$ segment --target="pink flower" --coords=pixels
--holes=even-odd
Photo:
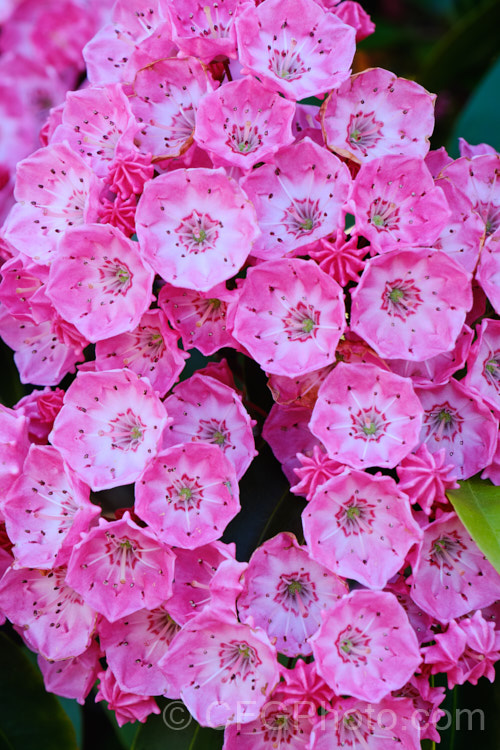
[[[423,410],[409,380],[384,370],[372,364],[349,364],[340,362],[327,377],[320,388],[310,423],[311,432],[324,444],[330,457],[355,468],[366,468],[372,466],[394,467],[418,444]]]
[[[133,330],[148,308],[152,298],[153,273],[151,268],[142,261],[137,244],[128,240],[118,231],[112,227],[95,224],[89,224],[69,230],[60,243],[59,251],[50,268],[47,294],[62,317],[71,323],[89,340],[93,342]]]
[[[191,55],[200,59],[204,63],[208,63],[219,56],[236,58],[236,36],[234,26],[234,20],[241,4],[241,0],[181,0],[170,0],[169,7],[169,14],[172,22],[173,38],[184,55]]]
[[[444,449],[431,453],[424,442],[415,452],[405,457],[396,468],[399,480],[398,488],[407,494],[412,504],[418,504],[428,516],[435,510],[435,504],[448,505],[448,501],[445,493],[447,489],[455,489],[459,487],[456,481],[456,469],[454,465],[446,462],[446,457]]]
[[[23,473],[13,485],[5,500],[3,507],[8,534],[14,545],[13,552],[16,559],[16,567],[34,567],[44,569],[51,569],[57,562],[67,562],[70,547],[80,540],[80,532],[86,532],[100,513],[100,508],[89,501],[89,488],[70,472],[56,449],[51,446],[32,445],[24,464]],[[66,560],[59,560],[63,546],[66,551]]]
[[[330,458],[318,445],[314,445],[311,456],[300,453],[296,454],[301,466],[294,469],[294,473],[298,476],[300,481],[291,487],[291,492],[300,495],[304,495],[309,502],[315,494],[319,487],[332,477],[343,472],[346,466]]]
[[[233,335],[250,353],[266,372],[289,376],[300,375],[316,370],[335,361],[335,350],[345,326],[343,297],[341,288],[313,262],[296,259],[280,259],[262,263],[248,271],[242,290],[235,316]]]
[[[353,28],[343,23],[331,13],[327,13],[312,0],[267,0],[256,8],[249,2],[236,19],[239,58],[245,69],[260,78],[267,87],[282,94],[289,99],[297,100],[321,94],[338,86],[348,77],[355,50],[355,33]]]
[[[403,609],[392,593],[357,590],[346,596],[326,612],[321,627],[310,640],[319,673],[338,695],[347,694],[363,700],[377,702],[388,696],[392,690],[400,688],[409,680],[420,664],[421,657],[416,636]]]
[[[239,395],[234,389],[211,377],[197,373],[176,386],[172,394],[164,402],[172,421],[163,437],[163,447],[167,448],[187,441],[211,443],[219,447],[235,466],[237,478],[241,478],[247,469],[256,453],[252,430],[253,422],[246,411]]]
[[[215,445],[198,442],[188,442],[179,444],[161,452],[152,460],[135,485],[135,512],[156,534],[159,539],[168,544],[190,549],[203,546],[219,538],[229,522],[240,510],[238,483],[234,466],[229,458]]]
[[[375,250],[382,253],[394,249],[396,245],[403,247],[431,246],[437,239],[448,220],[451,213],[444,194],[441,189],[435,186],[431,175],[423,160],[418,158],[394,155],[380,157],[362,165],[355,180],[349,206],[356,219],[356,233],[365,236]]]
[[[102,651],[94,639],[88,648],[80,655],[69,659],[50,661],[39,654],[37,661],[44,680],[45,689],[59,696],[76,700],[79,704],[84,705],[86,699],[97,679],[97,675],[101,668],[99,660]]]
[[[254,209],[234,180],[230,179],[223,170],[195,169],[180,169],[157,178],[147,184],[137,209],[136,222],[140,248],[145,258],[162,278],[175,286],[205,291],[234,275],[244,263],[259,232],[256,222]]]
[[[109,710],[114,711],[117,723],[120,727],[129,722],[133,723],[137,721],[144,723],[150,714],[159,714],[160,710],[154,698],[122,690],[109,667],[108,669],[97,674],[100,681],[95,700],[98,702],[103,700],[107,702]]]
[[[321,109],[321,119],[325,142],[330,150],[361,164],[391,153],[407,157],[425,157],[429,149],[429,139],[434,128],[434,102],[436,97],[428,92],[416,82],[397,77],[389,71],[379,68],[371,68],[353,76],[329,94]]]
[[[235,81],[225,83],[217,90],[204,96],[198,107],[194,137],[199,146],[207,150],[218,165],[239,167],[243,170],[249,170],[258,162],[269,158],[282,147],[289,145],[293,140],[291,124],[295,108],[293,103],[286,100],[265,88],[259,81],[250,77],[245,77]]]
[[[85,601],[112,622],[144,608],[154,609],[171,597],[175,556],[170,549],[159,541],[151,531],[140,527],[130,519],[127,511],[121,520],[110,522],[100,519],[99,526],[90,530],[74,548],[68,566],[67,582],[82,596]]]
[[[279,673],[275,650],[264,631],[249,624],[239,624],[234,617],[222,610],[201,613],[187,623],[175,637],[166,655],[160,660],[159,665],[171,685],[173,693],[180,696],[195,719],[203,726],[215,727],[230,723],[244,724],[254,720],[279,679]]]
[[[391,477],[347,470],[343,474],[333,477],[319,487],[303,513],[304,535],[311,557],[338,575],[354,580],[371,589],[382,589],[403,564],[410,548],[421,540],[422,534],[419,526],[412,517],[408,497],[398,490],[398,486]]]
[[[326,567],[310,557],[306,548],[299,545],[294,535],[287,533],[281,533],[260,545],[251,557],[245,576],[244,590],[238,599],[238,610],[241,620],[251,616],[254,623],[265,630],[275,644],[278,651],[288,656],[307,655],[311,654],[311,647],[307,641],[319,628],[321,621],[321,611],[330,609],[348,590],[345,582],[329,571]]]
[[[18,570],[9,567],[0,582],[0,609],[14,625],[18,626],[29,647],[49,660],[59,660],[77,656],[84,652],[90,644],[97,618],[97,612],[65,579],[67,570],[65,566],[49,570],[43,570],[23,568]]]
[[[452,349],[465,321],[466,313],[472,305],[471,276],[446,255],[438,251],[419,249],[392,250],[367,261],[360,281],[352,293],[351,329],[366,340],[380,356],[416,360],[427,359]]]
[[[251,254],[264,260],[272,260],[293,251],[298,255],[298,250],[335,231],[342,216],[341,210],[350,192],[351,180],[348,170],[337,158],[305,137],[298,143],[281,149],[274,159],[273,164],[268,164],[254,170],[240,181],[241,186],[256,208],[258,221],[263,233],[256,241]]]
[[[500,597],[500,575],[480,551],[455,513],[445,513],[437,520],[423,527],[424,536],[422,544],[412,568],[412,574],[410,580],[412,584],[411,596],[419,607],[433,616],[440,622],[444,623],[480,608],[488,606]]]
[[[95,491],[135,481],[158,450],[164,428],[168,422],[166,411],[147,380],[142,380],[128,369],[99,372],[80,372],[67,391],[63,406],[56,418],[49,439],[73,470]]]

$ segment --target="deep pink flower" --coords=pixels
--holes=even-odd
[[[191,549],[205,545],[220,538],[227,524],[240,510],[238,483],[233,463],[217,445],[200,442],[188,442],[174,446],[157,454],[137,481],[135,487],[135,512],[156,534],[161,541],[174,546]]]
[[[291,484],[295,481],[295,469],[301,465],[298,454],[312,454],[313,447],[321,443],[311,432],[308,426],[311,416],[311,409],[306,406],[295,405],[285,406],[274,403],[265,421],[262,433],[263,438],[268,442],[274,455],[282,465],[282,469]]]
[[[53,661],[49,661],[39,654],[37,661],[44,680],[45,689],[59,696],[72,699],[83,705],[95,682],[101,667],[99,660],[102,651],[96,641],[92,640],[90,646],[80,655],[69,659]]]
[[[448,501],[445,492],[449,489],[455,489],[459,487],[456,478],[457,471],[454,465],[446,462],[446,457],[444,448],[432,454],[424,443],[414,452],[405,457],[396,468],[399,480],[398,488],[407,494],[412,504],[418,504],[428,516],[434,511],[436,504],[447,505]]]
[[[169,13],[172,24],[173,38],[183,54],[199,58],[202,62],[207,63],[220,56],[232,58],[236,58],[236,36],[234,26],[234,20],[241,5],[241,0],[185,0],[169,0]]]
[[[304,495],[309,502],[312,499],[319,487],[332,477],[343,472],[346,466],[330,458],[318,445],[314,445],[311,456],[306,455],[301,453],[297,453],[297,458],[300,463],[300,467],[294,469],[294,473],[298,476],[300,481],[291,487],[291,492],[300,495]]]
[[[133,723],[137,721],[144,723],[150,714],[160,714],[160,710],[156,702],[153,697],[141,695],[122,690],[109,666],[105,671],[99,673],[98,677],[100,681],[95,700],[98,702],[104,700],[108,704],[108,709],[114,711],[116,720],[120,727],[127,723]]]

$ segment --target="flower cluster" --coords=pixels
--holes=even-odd
[[[72,0],[45,16],[61,25],[45,35],[32,0],[20,0],[3,21],[1,68],[36,52],[41,69],[32,68],[9,116],[14,129],[17,101],[52,75],[55,100],[41,131],[41,147],[28,156],[41,109],[22,111],[28,132],[0,166],[8,175],[18,159],[13,199],[4,183],[1,238],[0,334],[13,352],[22,383],[39,386],[11,408],[0,407],[1,565],[0,610],[38,657],[47,689],[83,702],[98,679],[97,700],[106,700],[120,724],[160,712],[154,696],[181,699],[201,726],[225,727],[224,750],[267,749],[316,750],[333,747],[418,749],[422,738],[436,739],[444,691],[431,685],[432,675],[446,672],[450,686],[492,675],[500,650],[496,603],[500,598],[500,575],[480,551],[447,500],[446,491],[479,472],[500,485],[500,180],[500,155],[488,147],[463,145],[460,159],[430,150],[435,95],[379,67],[350,75],[357,41],[374,30],[367,13],[351,0],[118,0],[114,3]],[[257,547],[248,562],[238,562],[235,545],[220,540],[240,509],[239,482],[255,457],[265,439],[304,506],[302,539],[283,531]],[[267,414],[254,409],[224,358],[250,358],[266,373],[274,404]],[[183,367],[191,349],[213,358],[209,366],[188,375]],[[134,491],[134,503],[111,514],[102,498]],[[88,80],[75,89],[82,48]],[[314,96],[321,108],[302,102]]]

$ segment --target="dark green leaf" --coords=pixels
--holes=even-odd
[[[301,513],[305,502],[289,492],[289,484],[282,472],[280,463],[275,459],[268,444],[264,444],[248,470],[240,482],[240,493],[241,511],[227,527],[223,537],[223,542],[236,542],[236,555],[239,560],[248,560],[253,551],[265,540],[282,531],[290,531],[300,536],[302,530],[301,523]]]
[[[459,489],[447,491],[447,495],[461,520],[480,549],[496,569],[500,573],[500,489],[488,482],[474,478],[461,483]]]
[[[22,650],[3,634],[0,634],[0,673],[2,677],[0,684],[0,748],[6,747],[12,750],[74,750],[78,748],[74,729],[70,720],[55,696],[45,691],[41,675],[24,654]]]
[[[496,150],[500,150],[500,102],[499,98],[500,86],[500,58],[499,58],[473,93],[464,110],[456,121],[448,150],[453,156],[458,156],[458,140],[460,136],[473,145],[484,142],[493,146]]]
[[[483,0],[472,7],[468,12],[462,13],[446,34],[440,38],[426,59],[426,63],[418,77],[418,82],[434,92],[438,92],[444,89],[451,88],[478,80],[490,66],[498,53],[498,30],[500,23],[500,3],[496,0]]]
[[[193,719],[188,710],[181,701],[169,701],[163,709],[161,714],[149,717],[146,723],[140,729],[130,750],[221,750],[223,742],[223,731],[202,727]]]

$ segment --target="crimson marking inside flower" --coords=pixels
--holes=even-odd
[[[297,49],[297,40],[291,39],[288,47],[284,49],[272,49],[270,54],[268,66],[272,73],[278,77],[287,81],[292,81],[300,78],[308,71]]]
[[[368,215],[368,222],[377,228],[377,230],[391,231],[399,229],[399,210],[395,203],[386,200],[381,198],[377,198],[371,203]]]
[[[220,319],[225,317],[225,308],[221,309],[223,304],[222,301],[216,298],[210,298],[208,299],[201,299],[192,303],[194,306],[197,312],[201,314],[200,319],[196,321],[196,327],[201,328],[206,321],[216,322]]]
[[[198,212],[194,209],[188,217],[184,218],[175,230],[182,244],[188,253],[196,254],[210,250],[215,248],[215,244],[219,236],[218,227],[222,226],[220,222],[211,218],[208,214]]]
[[[311,579],[309,573],[296,572],[280,575],[280,579],[277,585],[277,592],[274,597],[274,601],[282,605],[285,610],[291,612],[296,616],[300,615],[304,617],[308,615],[307,611],[313,602],[318,600],[315,583]]]
[[[261,662],[254,648],[245,641],[239,641],[233,640],[227,643],[221,643],[219,654],[220,660],[220,668],[231,672],[230,680],[239,677],[244,680],[250,675]]]
[[[303,199],[295,199],[285,211],[282,219],[282,223],[289,234],[299,237],[309,234],[321,223],[321,213],[319,205],[319,199],[313,200],[310,198]]]
[[[358,628],[354,628],[349,624],[338,636],[335,644],[338,652],[343,662],[354,664],[358,666],[367,663],[367,657],[371,652],[370,644],[372,639],[364,633]]]
[[[298,734],[300,730],[298,719],[294,714],[292,707],[281,706],[269,712],[261,712],[261,719],[264,742],[275,748],[283,747],[285,744],[289,745],[292,738]],[[273,700],[269,704],[273,706]]]
[[[187,474],[183,474],[180,478],[173,479],[172,484],[165,488],[165,497],[168,503],[173,503],[174,510],[183,510],[187,512],[194,509],[198,509],[203,498],[203,489],[196,479],[188,476]]]
[[[432,436],[438,441],[444,438],[453,441],[462,431],[462,425],[465,421],[460,415],[458,411],[447,402],[434,406],[424,415],[424,425],[428,430],[427,440]]]
[[[305,341],[316,336],[320,318],[320,310],[315,310],[312,305],[299,301],[295,307],[289,307],[287,315],[282,319],[283,327],[290,341]]]
[[[490,202],[479,202],[475,207],[475,211],[479,213],[485,224],[485,229],[486,237],[489,237],[500,229],[500,205],[496,205]]]
[[[141,420],[140,416],[135,414],[130,407],[126,412],[118,414],[116,418],[110,421],[111,432],[112,448],[116,448],[126,451],[130,450],[136,451],[144,439],[144,435],[147,427],[145,423]],[[99,433],[104,435],[104,432]]]
[[[415,314],[423,301],[420,295],[420,290],[413,281],[409,280],[397,279],[395,280],[386,282],[385,289],[382,295],[382,309],[386,311],[389,315],[404,320],[409,316]]]
[[[353,437],[356,439],[361,439],[366,442],[379,442],[381,438],[386,432],[387,418],[377,407],[373,406],[368,409],[359,409],[355,415],[351,414],[351,420],[354,430]]]
[[[484,364],[483,371],[484,376],[489,383],[494,386],[497,392],[500,392],[500,351],[497,350],[493,352],[490,352]]]
[[[209,420],[200,420],[197,432],[197,437],[203,441],[215,444],[224,449],[231,447],[230,432],[227,427],[225,420],[218,420],[213,418]]]
[[[345,536],[358,535],[365,533],[372,534],[372,526],[375,520],[375,505],[369,503],[365,500],[353,495],[339,510],[335,515]],[[323,537],[322,541],[329,537]]]
[[[465,544],[461,540],[457,532],[451,532],[448,534],[444,534],[434,540],[430,545],[429,560],[430,564],[439,567],[442,571],[444,567],[452,571],[460,561],[463,551],[467,549]]]
[[[112,259],[106,258],[98,269],[103,292],[115,295],[122,294],[126,294],[132,283],[133,274],[124,262],[117,258]]]
[[[119,581],[122,585],[126,583],[127,571],[132,572],[136,566],[138,562],[143,562],[142,557],[142,550],[139,549],[136,542],[125,537],[117,537],[112,533],[106,532],[105,552],[103,556],[108,558],[109,568],[119,568]],[[101,555],[94,560],[90,560],[87,564],[90,565],[100,561]],[[104,584],[107,584],[112,576],[110,574],[108,579],[104,580]],[[113,586],[117,586],[116,582]]]
[[[262,144],[262,137],[256,124],[252,125],[251,121],[246,121],[244,125],[233,123],[230,134],[226,141],[227,145],[236,153],[247,154],[257,150]]]
[[[362,152],[365,157],[368,153],[368,149],[372,148],[382,139],[381,129],[384,122],[376,121],[374,111],[367,113],[360,112],[351,115],[347,130],[348,134],[348,140],[354,148]]]
[[[368,740],[374,733],[372,728],[373,724],[373,719],[356,708],[355,710],[347,711],[342,718],[342,721],[337,723],[336,735],[339,747],[368,747]]]

